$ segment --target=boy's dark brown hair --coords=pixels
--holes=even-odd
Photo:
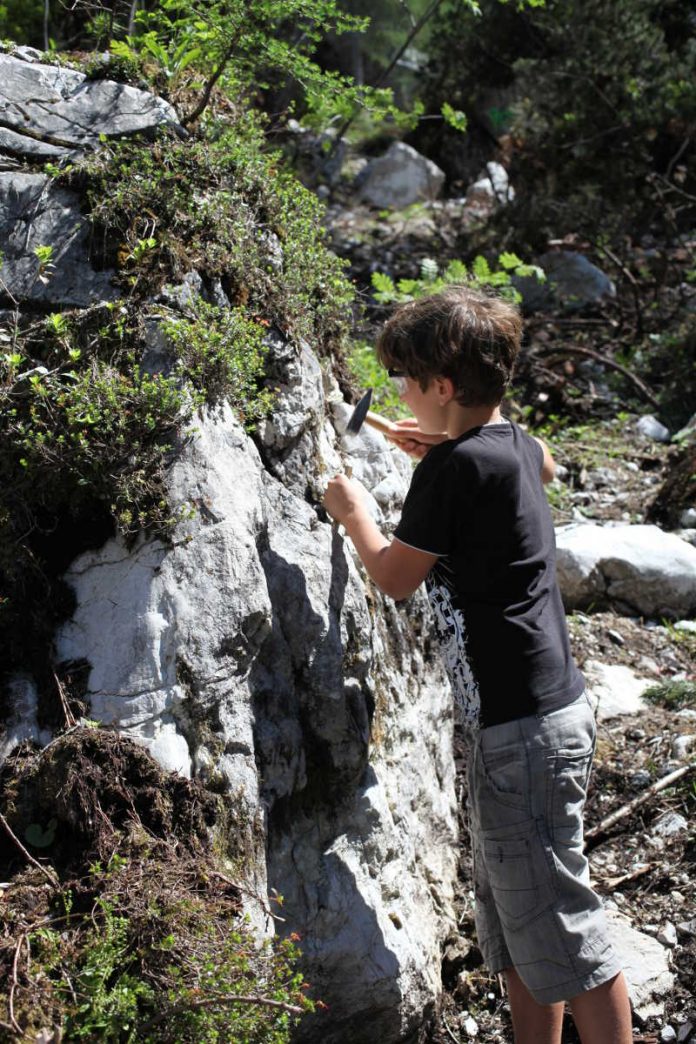
[[[404,373],[416,381],[424,391],[433,377],[448,377],[453,381],[457,403],[463,406],[494,405],[501,401],[510,382],[521,339],[522,319],[516,306],[508,301],[462,286],[452,286],[441,292],[403,305],[396,310],[383,327],[376,344],[377,357],[384,366]]]

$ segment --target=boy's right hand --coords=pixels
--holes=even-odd
[[[337,475],[329,481],[323,500],[323,507],[334,520],[340,524],[345,524],[345,519],[362,504],[362,498],[358,487],[354,485],[346,475]]]
[[[417,420],[410,418],[395,422],[397,431],[391,431],[386,436],[405,452],[419,460],[423,458],[432,447],[446,441],[449,436],[445,433],[425,433],[419,429]]]

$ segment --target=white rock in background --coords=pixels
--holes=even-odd
[[[641,416],[636,425],[636,430],[645,436],[659,442],[665,443],[669,442],[671,437],[669,430],[653,415],[650,414]]]
[[[401,142],[394,142],[384,155],[370,162],[360,178],[359,198],[375,207],[389,209],[401,209],[417,202],[433,200],[440,194],[445,180],[445,174],[435,163],[418,153],[414,148]]]
[[[582,608],[594,602],[618,603],[648,617],[683,616],[696,610],[696,549],[679,538],[652,525],[629,525],[601,526],[584,523],[573,523],[556,529],[558,579],[566,608]]]
[[[680,527],[687,529],[696,527],[696,508],[692,507],[689,507],[682,512],[680,518]]]
[[[512,201],[515,197],[515,192],[510,184],[507,172],[501,164],[494,162],[488,162],[485,170],[473,184],[468,187],[465,201],[468,206],[479,204],[489,205],[494,204],[505,204]]]
[[[634,1010],[641,1020],[660,1015],[664,1012],[663,998],[672,991],[675,976],[670,972],[668,952],[659,942],[633,928],[628,918],[617,912],[607,909],[606,914],[612,942],[622,962],[630,999]]]
[[[596,708],[598,721],[604,721],[624,715],[639,713],[646,705],[641,694],[655,681],[639,678],[627,667],[620,665],[609,665],[596,661],[587,661],[583,666],[583,673],[586,679],[588,696]]]

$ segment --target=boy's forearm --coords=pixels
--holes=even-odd
[[[350,538],[362,562],[371,578],[381,589],[385,591],[385,579],[383,565],[383,556],[389,547],[390,542],[382,533],[363,504],[359,504],[342,520],[346,533]]]

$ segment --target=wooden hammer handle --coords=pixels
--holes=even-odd
[[[365,423],[384,434],[391,434],[398,430],[396,425],[387,419],[371,411],[365,415]]]

